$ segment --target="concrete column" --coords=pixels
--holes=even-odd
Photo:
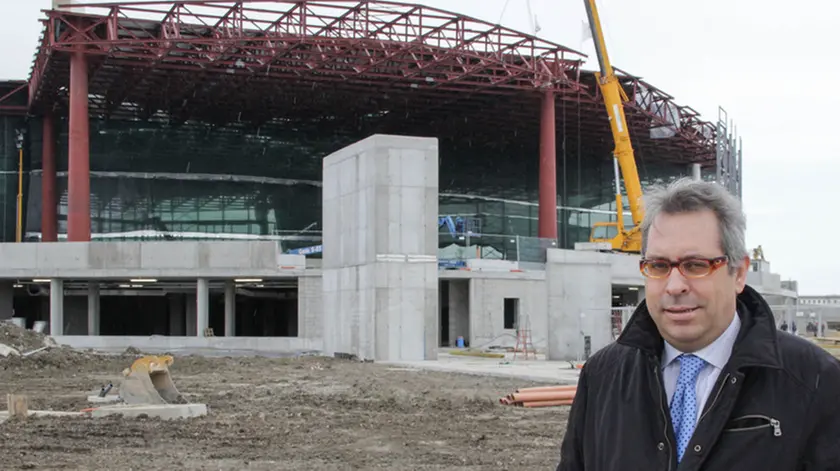
[[[100,335],[100,287],[99,282],[94,282],[89,283],[88,290],[88,302],[87,306],[88,310],[87,315],[88,335]]]
[[[225,282],[224,293],[224,303],[225,307],[224,316],[225,323],[224,328],[224,335],[231,337],[236,335],[235,330],[236,306],[236,298],[235,285],[233,280],[228,280]]]
[[[59,279],[50,279],[50,336],[59,336],[64,334],[64,305],[63,284],[63,280]]]
[[[700,181],[702,178],[701,165],[696,163],[691,165],[692,177],[692,179],[696,181]]]
[[[90,171],[89,148],[88,78],[88,66],[87,57],[81,52],[72,52],[70,58],[69,122],[68,185],[68,206],[67,241],[90,241],[91,228],[90,213]]]
[[[557,224],[557,203],[556,136],[555,99],[553,91],[546,90],[543,97],[541,113],[539,175],[538,237],[556,240],[558,231]]]
[[[589,336],[591,340],[591,353],[594,353],[612,341],[611,312],[612,289],[611,278],[611,264],[605,253],[549,249],[547,253],[546,278],[548,297],[548,352],[547,356],[549,360],[573,360],[584,357],[584,337]]]
[[[205,278],[199,278],[197,282],[196,301],[196,336],[201,337],[205,335],[204,331],[209,326],[209,280]]]
[[[387,361],[436,359],[439,335],[437,250],[438,246],[437,220],[438,212],[438,144],[436,139],[383,135],[375,135],[327,156],[323,161],[323,274],[324,350],[326,354],[345,353],[364,359]]]
[[[57,204],[55,142],[54,119],[52,114],[48,112],[43,116],[42,157],[42,201],[41,224],[42,242],[53,242],[57,241]]]
[[[0,280],[0,320],[3,320],[12,318],[14,314],[14,307],[13,303],[14,293],[13,281]]]

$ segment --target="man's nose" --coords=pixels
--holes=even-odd
[[[685,278],[678,270],[674,269],[669,276],[667,281],[666,288],[666,293],[672,296],[676,296],[687,293],[689,288],[687,280]]]

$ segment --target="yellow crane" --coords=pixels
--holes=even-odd
[[[601,73],[595,73],[608,115],[615,145],[613,153],[614,159],[615,185],[617,217],[616,222],[601,222],[593,224],[589,242],[609,242],[614,250],[633,253],[641,253],[641,238],[640,225],[644,216],[641,186],[624,111],[624,103],[628,99],[615,74],[610,62],[595,0],[584,0]],[[633,223],[633,227],[625,228],[623,206],[619,172],[619,168],[623,176]],[[615,236],[609,237],[596,237],[596,233],[602,228]]]

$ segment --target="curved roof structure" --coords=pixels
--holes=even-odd
[[[577,120],[581,136],[598,140],[611,139],[607,118],[593,74],[580,69],[584,55],[572,49],[494,24],[426,6],[384,1],[303,0],[250,0],[237,2],[212,0],[150,1],[127,3],[80,4],[61,10],[47,10],[44,32],[29,81],[29,112],[36,114],[48,109],[67,110],[70,53],[88,54],[91,117],[164,118],[175,121],[200,120],[213,123],[247,122],[259,124],[278,119],[311,119],[328,113],[339,119],[352,108],[354,116],[400,115],[399,119],[433,123],[439,130],[451,127],[450,114],[479,126],[522,127],[522,133],[533,133],[539,118],[539,90],[554,89],[565,118]],[[708,163],[714,162],[714,126],[701,120],[692,109],[675,104],[672,97],[634,76],[620,75],[629,99],[627,117],[636,138],[649,141],[667,160]],[[661,136],[650,134],[658,127]]]

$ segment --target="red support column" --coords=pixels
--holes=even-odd
[[[43,116],[43,134],[42,138],[43,142],[42,153],[42,191],[41,198],[42,202],[41,223],[42,242],[57,242],[57,209],[56,186],[55,142],[54,123],[53,116],[48,113]]]
[[[543,95],[540,130],[540,148],[538,234],[540,238],[557,240],[557,186],[555,100],[553,91],[547,90]]]
[[[82,52],[73,52],[70,61],[69,125],[68,202],[68,212],[67,237],[68,241],[90,241],[91,230],[90,211],[90,181],[89,148],[88,81],[87,58]]]

